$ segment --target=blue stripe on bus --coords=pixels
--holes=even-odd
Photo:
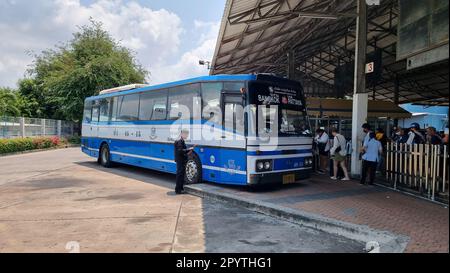
[[[172,173],[176,173],[176,165],[173,161],[174,155],[174,145],[169,143],[166,144],[123,140],[94,138],[82,137],[82,151],[90,156],[98,158],[100,145],[105,142],[109,145],[111,153],[111,160],[117,162]],[[247,183],[246,170],[246,151],[242,150],[208,147],[197,147],[195,150],[201,161],[203,168],[202,176],[204,180],[221,183],[229,184],[244,185]]]
[[[224,75],[206,76],[189,79],[184,80],[175,82],[168,83],[152,86],[135,89],[128,91],[120,92],[120,95],[125,95],[155,90],[161,89],[165,89],[181,85],[193,83],[213,81],[245,81],[256,80],[257,75],[249,75],[245,74],[243,75]],[[117,93],[108,94],[102,95],[87,98],[88,101],[93,100],[106,98],[110,97],[117,96]]]
[[[300,168],[304,167],[304,163],[305,157],[298,157],[296,158],[286,158],[274,159],[273,166],[273,170],[276,171],[280,171],[289,169],[293,169]]]
[[[172,173],[176,173],[176,167],[173,161],[174,148],[173,144],[143,142],[127,140],[109,139],[82,137],[82,151],[87,154],[98,159],[100,146],[103,142],[107,142],[110,147],[112,161]],[[230,149],[223,147],[196,147],[195,150],[199,157],[203,167],[202,179],[208,181],[226,184],[243,185],[247,184],[247,178],[245,173],[247,169],[247,155],[256,154],[256,152],[242,150]],[[304,167],[305,156],[298,157],[273,159],[273,171],[279,171]],[[272,151],[268,152],[263,152],[262,156],[273,155],[281,155],[282,151]],[[296,150],[297,152],[306,153],[310,153],[312,150]]]

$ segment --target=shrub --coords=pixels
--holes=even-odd
[[[61,139],[58,137],[39,137],[33,138],[27,137],[29,138],[2,139],[0,139],[0,154],[12,153],[36,149],[45,149],[59,146],[61,143]]]
[[[51,136],[50,141],[51,141],[53,146],[58,146],[61,142],[60,138],[56,136],[52,137]]]
[[[80,136],[72,136],[68,138],[67,141],[72,144],[81,144],[81,140]]]

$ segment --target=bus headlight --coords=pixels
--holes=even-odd
[[[264,163],[263,162],[259,162],[255,165],[257,166],[257,170],[259,171],[263,170],[264,166]]]
[[[313,159],[311,158],[305,158],[304,161],[304,166],[307,167],[311,167],[313,164]]]
[[[272,169],[272,160],[258,160],[256,163],[256,169],[258,172],[267,171],[271,171]]]

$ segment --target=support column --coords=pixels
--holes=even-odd
[[[41,134],[42,136],[46,136],[46,121],[45,119],[41,119]]]
[[[366,75],[365,71],[366,63],[367,41],[367,8],[365,0],[358,0],[357,9],[358,15],[356,29],[356,40],[355,63],[354,88],[352,122],[352,146],[351,175],[355,178],[359,178],[361,174],[361,161],[359,157],[364,135],[361,126],[367,121],[368,105],[368,94],[366,91]]]
[[[25,119],[24,117],[20,117],[19,119],[20,129],[20,135],[23,139],[24,138],[26,137],[25,126]]]
[[[57,136],[60,137],[61,137],[62,127],[62,122],[63,121],[59,120],[57,122]]]
[[[288,53],[288,69],[287,74],[289,79],[295,80],[295,59],[294,50],[291,49]]]
[[[394,95],[394,104],[398,105],[399,103],[399,79],[397,74],[395,78]],[[396,119],[398,118],[394,119],[394,125],[397,126],[398,126],[398,119]]]
[[[391,122],[391,118],[389,117],[387,117],[385,133],[387,137],[390,137],[391,135],[391,130],[392,128],[390,122]]]

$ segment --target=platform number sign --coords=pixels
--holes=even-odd
[[[366,0],[366,4],[369,6],[379,6],[380,4],[380,0]]]
[[[375,69],[375,65],[374,62],[369,62],[371,63],[367,63],[366,66],[366,74],[373,73]]]

